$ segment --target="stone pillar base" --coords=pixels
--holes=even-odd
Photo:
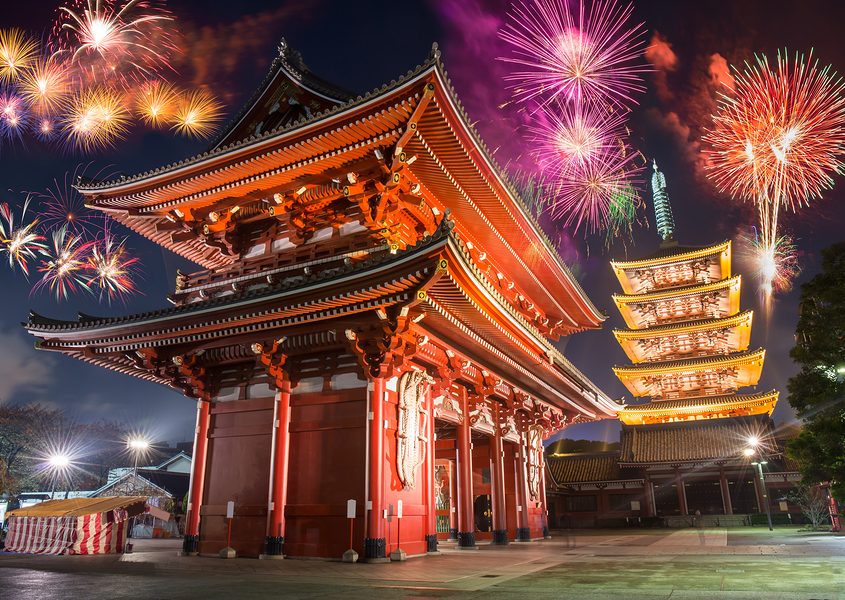
[[[407,560],[407,555],[405,551],[401,549],[397,549],[390,553],[389,558],[392,561],[399,561],[399,562]]]
[[[505,545],[509,544],[508,536],[506,530],[493,530],[492,535],[492,545]]]
[[[426,535],[427,553],[434,553],[438,552],[438,542],[436,534]]]
[[[349,563],[354,563],[358,561],[359,554],[353,549],[350,549],[343,553],[342,562]]]
[[[550,539],[551,537],[550,532],[548,526],[544,526],[543,529],[543,535],[544,539]]]
[[[185,535],[183,539],[182,555],[187,556],[196,556],[198,553],[199,535]]]
[[[236,558],[237,554],[234,548],[230,547],[227,547],[220,550],[219,554],[220,558],[229,559]]]
[[[476,548],[476,543],[475,536],[474,532],[458,532],[458,546],[462,548]]]
[[[530,528],[524,527],[526,528],[518,528],[517,531],[516,541],[521,542],[527,542],[531,541]]]
[[[389,562],[389,559],[386,554],[386,542],[385,538],[365,538],[365,551],[364,560],[371,563],[378,562]]]
[[[279,556],[283,555],[284,536],[267,536],[265,539],[265,556]]]
[[[451,541],[456,542],[458,538],[458,529],[456,528],[450,528],[448,541]]]

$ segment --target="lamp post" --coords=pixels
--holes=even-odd
[[[765,506],[769,530],[773,532],[770,503],[768,499],[768,495],[763,473],[763,465],[767,464],[762,455],[760,448],[760,439],[754,435],[748,438],[749,447],[745,448],[744,453],[746,457],[751,458],[757,456],[757,460],[754,460],[750,463],[756,468],[756,472],[760,483],[762,495],[762,502]]]

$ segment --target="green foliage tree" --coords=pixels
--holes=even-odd
[[[790,379],[788,386],[790,403],[804,423],[801,433],[787,445],[788,454],[799,462],[805,484],[829,482],[835,497],[845,501],[845,243],[839,243],[823,251],[822,271],[810,281],[802,285],[800,316],[796,332],[796,344],[790,355],[801,367],[800,372]]]

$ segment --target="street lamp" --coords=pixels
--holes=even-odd
[[[127,445],[129,450],[133,457],[133,471],[132,490],[135,491],[137,483],[137,477],[138,463],[140,456],[145,454],[149,449],[151,443],[147,440],[139,437],[128,439]]]
[[[48,461],[49,468],[52,474],[52,483],[50,499],[54,499],[56,486],[59,476],[67,471],[71,464],[71,458],[65,454],[54,454],[48,457]]]
[[[760,450],[760,439],[756,436],[750,436],[747,441],[749,445],[744,451],[744,455],[750,459],[759,453],[759,458],[751,463],[756,469],[762,492],[762,501],[765,506],[769,530],[773,531],[770,505],[763,473],[763,465],[768,463],[764,459]]]

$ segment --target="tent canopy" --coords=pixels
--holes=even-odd
[[[130,517],[144,512],[144,505],[147,499],[143,496],[119,496],[117,497],[76,498],[71,499],[46,501],[27,508],[19,509],[11,512],[9,516],[24,517],[73,517],[105,512],[120,508],[126,509]]]

